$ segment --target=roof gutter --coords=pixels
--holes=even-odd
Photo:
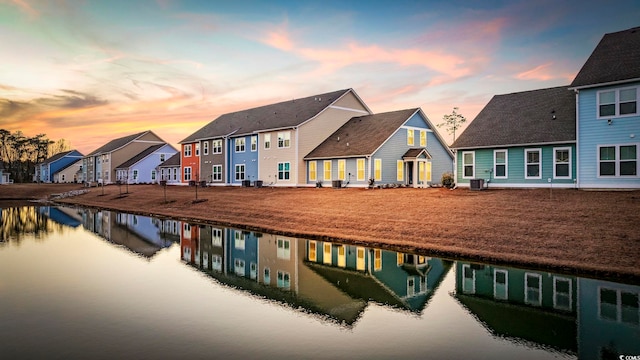
[[[450,149],[457,150],[483,149],[495,148],[508,147],[520,147],[533,146],[550,145],[554,145],[570,143],[576,143],[576,140],[568,140],[566,141],[545,142],[535,143],[511,144],[499,144],[491,145],[477,146],[457,147],[453,147]]]
[[[570,87],[567,89],[572,90],[577,90],[590,88],[607,86],[616,85],[632,82],[636,82],[640,81],[640,78],[634,78],[632,79],[627,79],[609,82],[601,83],[590,84],[581,86]]]

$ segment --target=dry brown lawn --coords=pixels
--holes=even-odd
[[[175,217],[180,219],[236,226],[294,236],[379,246],[445,257],[487,261],[503,264],[511,264],[590,276],[625,278],[635,282],[640,281],[640,191],[590,191],[537,189],[533,190],[494,190],[482,191],[435,189],[363,189],[255,188],[221,187],[198,188],[198,199],[207,201],[195,202],[195,187],[167,186],[167,203],[164,198],[163,188],[158,185],[132,185],[125,197],[119,195],[127,189],[113,185],[105,188],[92,188],[88,194],[61,200],[61,202],[147,214]],[[17,190],[26,186],[24,192],[35,194],[34,185],[12,185]],[[0,199],[4,198],[7,187],[0,187]],[[63,189],[52,185],[56,193]],[[42,190],[39,196],[45,196],[49,192]]]

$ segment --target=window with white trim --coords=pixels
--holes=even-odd
[[[277,239],[277,258],[280,259],[290,259],[290,240],[284,239]]]
[[[493,177],[497,179],[504,179],[508,178],[508,150],[494,150],[494,166]]]
[[[165,158],[166,154],[160,154],[160,162],[164,162],[165,160]]]
[[[420,130],[420,147],[426,147],[427,145],[427,134],[426,130]]]
[[[468,294],[475,294],[475,270],[468,264],[462,264],[462,292]]]
[[[222,165],[213,165],[212,168],[212,180],[213,182],[217,182],[222,181]]]
[[[638,176],[638,166],[637,151],[638,145],[634,144],[632,145],[618,145],[598,146],[598,173],[600,177]]]
[[[222,139],[212,140],[212,154],[218,154],[222,153]]]
[[[571,166],[571,147],[565,147],[563,148],[554,148],[554,179],[571,179],[572,175]]]
[[[508,271],[500,269],[494,269],[494,298],[500,300],[508,300]]]
[[[271,134],[264,134],[264,149],[270,149],[271,145]]]
[[[188,145],[184,145],[184,157],[191,157],[192,155],[192,145],[190,144],[186,144]]]
[[[207,141],[205,141],[201,144],[203,144],[203,155],[209,155],[209,142]]]
[[[316,241],[309,240],[309,245],[308,260],[311,261],[317,261],[317,245]]]
[[[542,153],[541,149],[525,149],[525,179],[542,179],[542,175],[541,153]]]
[[[309,181],[317,181],[317,162],[315,161],[309,161]]]
[[[541,305],[542,297],[542,278],[540,274],[526,273],[525,276],[525,303],[532,305]]]
[[[263,280],[264,284],[270,284],[270,269],[269,267],[265,267],[263,271]]]
[[[239,164],[235,165],[235,179],[236,181],[240,181],[245,180],[245,165],[243,164]]]
[[[404,161],[402,160],[397,160],[397,181],[404,181]]]
[[[280,162],[282,163],[278,163],[278,180],[289,180],[290,178],[290,162]]]
[[[234,233],[234,247],[235,249],[244,250],[245,248],[245,243],[246,241],[244,232],[243,232],[239,230],[235,230]]]
[[[412,129],[407,129],[407,145],[409,146],[413,146],[414,144],[414,130]]]
[[[357,159],[357,180],[360,181],[364,181],[365,179],[365,159]]]
[[[197,143],[195,145],[195,156],[200,156],[200,145],[201,144]]]
[[[253,135],[255,136],[251,136],[251,142],[250,147],[252,152],[253,152],[257,151],[257,147],[258,139],[257,135]]]
[[[374,180],[377,181],[381,181],[382,179],[382,159],[374,159]]]
[[[192,168],[190,167],[185,167],[184,170],[184,181],[190,181],[191,179],[191,174]]]
[[[236,138],[235,141],[235,152],[244,152],[245,150],[245,138],[243,137],[241,138]]]
[[[278,139],[278,148],[288,148],[290,145],[290,141],[291,133],[290,131],[287,131],[283,132],[279,132],[277,133]]]
[[[638,87],[632,87],[630,88],[625,88],[609,90],[599,91],[597,95],[598,107],[598,118],[602,119],[620,116],[629,116],[638,114],[637,108],[638,96]]]
[[[471,151],[462,152],[462,157],[463,179],[470,179],[475,177],[475,152]]]
[[[277,286],[278,288],[289,289],[290,287],[290,273],[279,270],[277,272]]]
[[[242,259],[235,259],[234,262],[234,273],[239,276],[245,276],[245,261]]]
[[[635,325],[640,325],[640,297],[638,293],[618,289],[614,289],[601,287],[598,292],[598,301],[599,305],[598,310],[598,315],[599,319]]]
[[[407,296],[410,297],[415,295],[415,278],[414,276],[410,276],[408,277],[407,278]]]
[[[330,160],[327,160],[323,161],[323,179],[326,181],[331,181],[332,179],[332,161]]]
[[[346,179],[346,160],[342,159],[338,160],[338,179],[341,180],[345,181]]]
[[[222,247],[223,245],[223,238],[222,229],[216,228],[212,228],[212,246],[218,247]]]

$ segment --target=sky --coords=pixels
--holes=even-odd
[[[471,122],[494,95],[570,84],[604,34],[640,26],[640,0],[595,1],[531,0],[425,1],[252,1],[112,0],[106,1],[25,0],[0,0],[0,130],[21,131],[28,136],[44,133],[51,140],[65,139],[72,147],[86,154],[115,138],[150,130],[173,145],[224,113],[352,87],[374,113],[420,107],[435,125],[455,108]],[[442,128],[437,129],[449,143],[453,138]]]

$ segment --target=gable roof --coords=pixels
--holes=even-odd
[[[82,159],[78,159],[77,161],[71,162],[62,167],[57,171],[52,174],[55,174],[59,173],[74,165],[82,162]]]
[[[630,29],[613,33],[605,34],[590,56],[576,76],[571,84],[571,88],[578,88],[620,82],[626,80],[640,80],[640,27],[636,27]]]
[[[273,129],[288,128],[300,125],[318,114],[337,100],[350,92],[356,93],[351,89],[345,89],[308,97],[286,101],[231,113],[223,114],[178,143],[182,144],[210,138],[222,137],[233,134],[249,134],[258,131]]]
[[[180,166],[181,157],[181,153],[177,152],[172,156],[159,165],[158,167],[169,167]]]
[[[576,121],[575,94],[565,86],[556,87],[494,96],[451,146],[451,148],[472,148],[567,142],[574,142],[576,138]]]
[[[156,145],[153,145],[147,148],[133,157],[123,163],[115,168],[116,169],[121,169],[128,168],[145,158],[154,152],[167,144],[160,144]]]
[[[370,155],[377,149],[401,126],[414,114],[419,110],[418,108],[409,109],[369,115],[354,117],[337,130],[307,155],[304,159],[339,157],[349,157]]]
[[[112,140],[106,144],[87,155],[88,156],[92,156],[104,153],[108,153],[113,151],[117,149],[150,132],[150,130],[130,135],[116,139]]]
[[[74,152],[77,152],[76,150],[71,150],[69,151],[58,153],[50,157],[41,163],[41,165],[44,165],[49,164],[62,158]],[[78,152],[78,156],[80,157],[84,156],[82,154]]]

